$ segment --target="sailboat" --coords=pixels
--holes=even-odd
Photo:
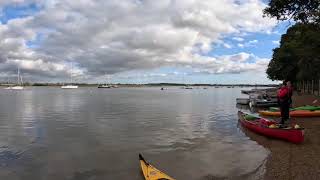
[[[17,75],[18,84],[16,85],[10,86],[4,89],[11,90],[23,90],[24,89],[23,85],[22,76],[20,76],[20,70],[18,67],[18,77]]]
[[[60,87],[63,89],[77,89],[78,87],[79,86],[75,85],[72,84],[73,80],[72,75],[73,69],[72,62],[71,64],[71,73],[70,77],[71,81],[71,84],[67,85],[64,85]]]
[[[98,85],[98,88],[117,88],[117,86],[115,85],[111,85],[110,82],[110,76],[107,75],[107,82],[109,83],[103,84]]]

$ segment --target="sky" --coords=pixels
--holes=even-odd
[[[263,16],[262,10],[266,7],[266,1],[254,0],[165,0],[158,1],[150,0],[79,0],[75,1],[63,0],[0,0],[0,81],[15,81],[18,67],[24,80],[31,82],[69,82],[71,75],[76,82],[101,83],[105,82],[116,83],[158,83],[162,82],[177,83],[220,83],[224,84],[247,83],[277,83],[268,79],[265,72],[272,55],[272,50],[279,46],[280,35],[285,33],[290,24]]]

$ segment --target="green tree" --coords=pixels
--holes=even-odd
[[[282,35],[280,43],[280,47],[273,50],[273,56],[268,66],[267,71],[268,77],[273,80],[281,80],[288,79],[293,81],[298,80],[302,80],[319,79],[320,77],[320,26],[316,24],[306,24],[298,23],[288,29],[286,34]]]
[[[296,22],[305,23],[320,23],[320,0],[270,0],[268,4],[268,7],[264,9],[264,14],[268,16],[277,18],[277,20],[285,20],[292,19],[296,21]]]

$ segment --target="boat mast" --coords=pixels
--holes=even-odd
[[[71,73],[70,77],[71,81],[71,86],[73,83],[72,75],[73,71],[73,63],[71,61],[71,71],[70,75]]]
[[[18,66],[18,74],[17,78],[18,82],[18,85],[20,85],[20,70]]]

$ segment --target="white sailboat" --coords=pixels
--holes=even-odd
[[[110,75],[107,75],[107,82],[104,84],[102,84],[98,85],[98,88],[118,88],[118,86],[116,85],[111,84],[110,81]]]
[[[70,76],[71,80],[71,84],[69,84],[70,85],[65,85],[61,86],[61,89],[76,89],[79,87],[77,85],[73,85],[72,83],[73,83],[72,73],[73,71],[73,67],[71,62],[71,75]]]
[[[18,67],[18,74],[17,78],[18,82],[17,85],[10,86],[4,89],[9,90],[23,90],[24,89],[23,85],[22,76],[20,76],[20,70]]]

